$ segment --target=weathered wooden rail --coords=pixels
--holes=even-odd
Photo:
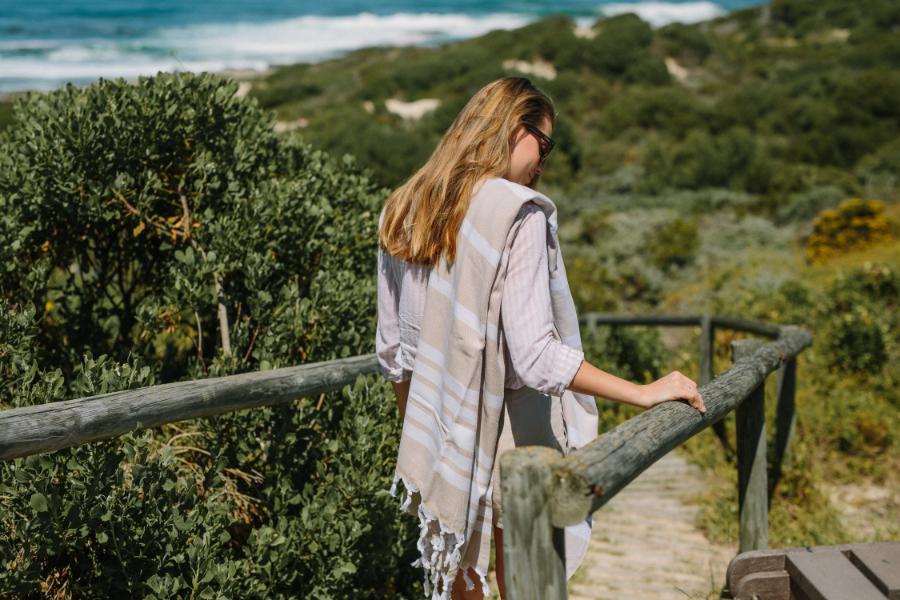
[[[737,409],[740,498],[741,550],[766,548],[767,528],[766,461],[763,411],[763,383],[767,375],[779,367],[776,465],[780,464],[790,444],[794,421],[793,407],[797,354],[811,343],[811,334],[799,328],[711,315],[691,316],[629,316],[589,313],[580,319],[587,328],[605,325],[700,326],[700,380],[707,411],[704,417],[684,403],[666,402],[620,425],[566,458],[547,448],[521,448],[503,456],[501,466],[507,524],[505,549],[507,584],[511,600],[564,598],[566,593],[559,527],[578,522],[600,507],[650,465],[680,443]],[[218,378],[173,383],[47,404],[0,411],[0,460],[7,460],[111,438],[133,430],[284,402],[336,389],[379,370],[375,354]],[[713,379],[713,335],[717,326],[777,338],[766,345],[752,339],[734,343],[734,366],[719,378]]]
[[[336,389],[353,382],[359,376],[378,372],[376,355],[370,355],[217,378],[180,382],[40,405],[0,411],[0,461],[67,448],[93,441],[112,438],[136,429],[147,428],[199,417],[209,417],[234,411],[283,402]],[[771,336],[777,335],[779,329],[771,325],[738,319],[704,316],[630,316],[590,313],[581,318],[582,324],[592,328],[598,325],[702,325],[700,357],[701,363],[701,381],[712,379],[712,352],[713,326],[726,327]]]
[[[76,446],[92,441],[112,438],[137,429],[148,428],[193,418],[208,417],[239,410],[280,403],[332,390],[354,382],[358,376],[378,372],[377,355],[372,354],[337,360],[216,378],[172,383],[78,399],[0,411],[0,461]]]
[[[588,326],[615,325],[701,326],[701,392],[707,410],[704,416],[683,402],[666,402],[644,412],[598,437],[595,441],[565,457],[555,450],[536,446],[512,450],[500,457],[505,529],[504,556],[508,597],[512,600],[551,600],[567,598],[564,549],[561,541],[561,528],[584,520],[663,455],[734,410],[736,415],[739,498],[740,552],[767,548],[769,494],[766,469],[766,442],[764,408],[764,383],[768,375],[780,367],[775,451],[776,475],[789,447],[794,428],[794,403],[797,355],[812,343],[811,334],[801,328],[713,316],[633,317],[590,314],[584,317]],[[712,370],[714,329],[718,327],[734,329],[776,338],[767,344],[753,338],[732,343],[732,367],[714,380]]]

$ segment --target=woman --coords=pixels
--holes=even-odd
[[[514,446],[540,444],[569,452],[596,437],[597,419],[594,395],[644,408],[669,400],[684,399],[702,413],[705,409],[695,382],[675,371],[648,385],[635,384],[598,369],[584,360],[574,308],[558,246],[555,205],[535,188],[553,145],[554,106],[549,98],[523,77],[496,80],[478,91],[461,111],[425,165],[388,198],[379,222],[377,352],[383,375],[393,383],[403,427],[394,492],[399,481],[404,487],[403,508],[418,513],[420,526],[418,565],[424,567],[426,588],[436,598],[479,599],[488,594],[485,578],[491,538],[495,541],[497,578],[501,596],[505,598],[497,457]],[[567,572],[570,576],[585,553],[590,522],[566,530]]]

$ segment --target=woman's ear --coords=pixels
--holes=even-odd
[[[523,125],[519,124],[512,131],[510,141],[510,150],[512,150],[522,139],[527,133]]]

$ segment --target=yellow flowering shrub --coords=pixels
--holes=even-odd
[[[883,202],[879,200],[867,200],[854,198],[843,201],[838,207],[821,211],[814,220],[814,230],[805,243],[806,257],[809,262],[820,262],[847,251],[890,239],[891,233]]]

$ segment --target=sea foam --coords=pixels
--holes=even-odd
[[[673,22],[694,23],[709,20],[724,15],[727,11],[715,3],[707,1],[681,3],[653,2],[614,3],[601,6],[599,11],[606,16],[613,16],[626,13],[634,13],[655,27],[659,27]]]
[[[498,14],[471,16],[460,14],[401,13],[389,15],[362,14],[334,17],[306,16],[268,23],[202,24],[190,26],[161,28],[130,39],[58,40],[29,40],[7,41],[0,45],[0,91],[19,89],[51,89],[66,81],[85,82],[101,77],[108,78],[119,77],[132,78],[162,71],[219,71],[227,69],[248,69],[261,70],[273,65],[322,60],[356,49],[373,46],[429,45],[477,36],[492,30],[517,28],[533,20],[526,15]]]
[[[131,37],[103,37],[94,32],[86,37],[62,36],[58,38],[26,35],[24,39],[0,39],[0,93],[24,89],[47,90],[71,81],[80,84],[103,78],[124,77],[130,79],[163,71],[185,71],[262,70],[275,65],[324,60],[355,49],[374,46],[432,45],[477,36],[492,30],[521,27],[537,18],[537,14],[496,13],[480,15],[400,12],[382,15],[367,13],[344,16],[303,16],[268,22],[244,22],[157,27],[135,32]],[[717,17],[727,12],[712,0],[681,3],[651,1],[607,4],[596,7],[596,13],[607,17],[633,11],[655,27],[675,21],[690,23]],[[595,19],[582,14],[575,19],[579,25],[587,26]]]

